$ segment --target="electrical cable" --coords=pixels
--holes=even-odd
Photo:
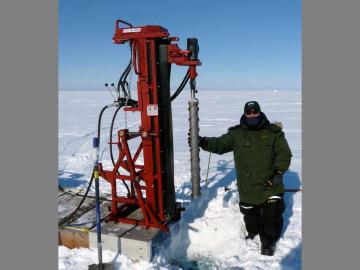
[[[206,177],[205,186],[205,190],[207,188],[208,180],[209,171],[210,165],[211,156],[211,152],[209,152],[209,156],[207,170]]]

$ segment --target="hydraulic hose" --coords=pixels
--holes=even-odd
[[[68,221],[72,219],[72,218],[77,212],[80,208],[87,197],[89,191],[93,181],[94,177],[94,173],[93,172],[89,183],[85,193],[83,197],[78,205],[74,211],[68,216],[64,219],[60,220],[59,225],[63,225],[68,222]],[[67,225],[69,225],[68,223]]]
[[[77,212],[80,208],[87,197],[89,191],[91,187],[94,177],[94,172],[93,170],[91,178],[88,185],[85,193],[84,196],[74,211],[65,219],[60,221],[59,224],[59,225],[63,225],[71,219]],[[98,126],[97,137],[100,145],[101,126],[101,122],[102,116],[104,112],[107,108],[111,107],[111,105],[107,105],[103,107],[99,115],[98,120]]]
[[[110,132],[109,144],[110,146],[110,154],[113,166],[115,166],[115,163],[113,155],[112,142],[112,138],[114,123],[118,112],[122,107],[123,106],[119,106],[114,113],[111,123]],[[128,192],[128,194],[130,194],[130,190],[128,186],[124,180],[122,180],[122,181],[126,188]]]
[[[72,224],[62,225],[60,226],[64,228],[68,227],[72,227],[76,228],[77,227],[81,227],[85,226],[89,224],[91,224],[90,226],[86,228],[86,230],[90,230],[96,226],[96,220],[92,221],[90,221],[82,223]],[[101,222],[107,218],[108,216],[101,218]]]
[[[173,101],[182,91],[189,80],[189,71],[187,71],[187,72],[178,88],[171,97],[170,100]]]
[[[101,122],[102,116],[104,112],[107,108],[112,107],[112,105],[107,105],[105,106],[104,106],[100,112],[98,119],[98,129],[97,136],[99,144],[100,147],[100,143],[101,127]]]
[[[129,74],[131,70],[131,58],[129,62],[129,63],[120,77],[118,82],[117,89],[117,90],[120,95],[120,90],[122,90],[124,94],[124,96],[125,98],[127,94],[125,88],[124,84],[126,81],[127,77]]]
[[[114,167],[115,165],[115,163],[113,155],[112,142],[112,136],[114,124],[116,116],[118,112],[122,107],[123,106],[119,106],[114,113],[111,123],[110,130],[109,145],[110,151],[110,155],[113,165]]]

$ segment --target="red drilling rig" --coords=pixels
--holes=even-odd
[[[111,184],[112,194],[111,213],[107,220],[140,225],[147,228],[152,227],[158,228],[163,231],[168,231],[167,225],[170,221],[180,218],[180,211],[184,210],[175,198],[174,177],[173,142],[171,101],[175,99],[190,79],[191,96],[189,102],[190,139],[192,196],[196,197],[200,195],[200,175],[198,137],[199,132],[198,121],[198,101],[195,96],[197,91],[195,80],[197,75],[196,67],[201,64],[198,58],[199,47],[197,38],[187,39],[187,50],[181,50],[175,42],[180,40],[176,37],[170,37],[168,30],[160,26],[149,25],[136,27],[122,20],[117,20],[112,43],[119,44],[130,43],[131,59],[129,64],[120,78],[117,89],[119,95],[112,106],[123,108],[124,112],[136,112],[140,114],[141,124],[138,130],[132,131],[125,129],[117,130],[117,141],[113,142],[110,135],[110,150],[114,144],[118,147],[117,161],[110,152],[114,167],[110,170],[105,170],[101,162],[97,162],[98,175]],[[171,97],[170,90],[170,84],[171,64],[189,67],[185,76],[176,92]],[[126,78],[132,69],[137,76],[137,100],[131,99]],[[129,212],[141,208],[142,219],[129,218]],[[117,194],[117,185],[121,182],[126,186],[128,194]],[[131,151],[128,141],[139,140],[137,149]],[[138,162],[140,155],[144,164]]]

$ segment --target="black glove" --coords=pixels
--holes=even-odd
[[[207,147],[208,146],[208,142],[206,138],[207,137],[203,137],[199,136],[199,146],[203,149]]]
[[[203,137],[199,136],[198,139],[199,143],[199,147],[203,148],[207,146],[208,144],[208,143],[205,137]],[[190,148],[191,145],[191,140],[189,132],[188,134],[188,144]]]
[[[283,180],[283,172],[279,170],[276,170],[273,175],[272,178],[265,183],[265,190],[267,187],[276,186],[282,184]]]
[[[283,181],[283,172],[278,170],[276,170],[271,182],[272,182],[273,185],[278,185],[282,183]]]

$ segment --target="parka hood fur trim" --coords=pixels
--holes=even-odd
[[[255,127],[248,127],[245,123],[245,118],[244,113],[240,119],[240,124],[232,127],[228,128],[228,130],[231,130],[239,128],[244,129],[250,129],[255,130],[263,128],[268,128],[273,131],[276,132],[277,132],[283,129],[283,125],[282,123],[278,121],[275,121],[272,123],[271,124],[267,117],[262,111],[261,113],[263,118],[259,125]]]

